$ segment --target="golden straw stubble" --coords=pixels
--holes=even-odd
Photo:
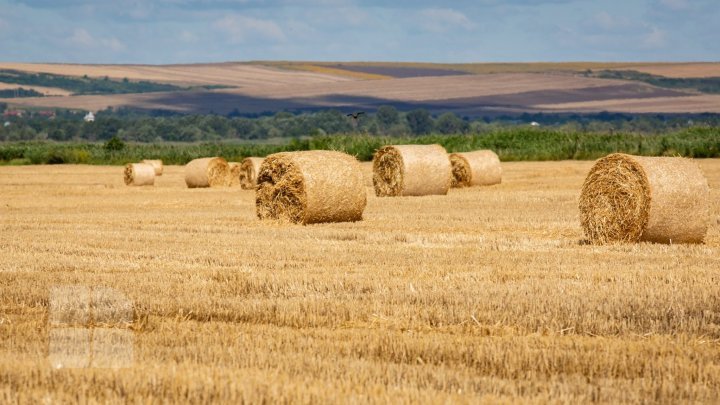
[[[340,152],[328,151],[303,151],[278,153],[268,156],[261,165],[257,180],[256,206],[258,219],[268,219],[283,220],[294,223],[309,224],[313,223],[358,221],[362,219],[362,215],[366,205],[366,193],[360,164],[354,157]]]
[[[124,171],[124,181],[126,185],[133,186],[143,186],[154,185],[155,177],[155,169],[151,165],[143,163],[130,163],[125,166]]]
[[[257,182],[257,175],[264,158],[256,157],[246,157],[241,163],[240,178],[240,182],[241,188],[249,190],[251,189],[255,189]]]
[[[193,160],[185,166],[185,179],[186,183],[189,188],[218,187],[227,186],[229,171],[229,165],[225,159],[218,157],[211,157],[209,158],[201,158]]]
[[[499,158],[493,151],[489,150],[477,150],[479,151],[456,153],[449,154],[449,158],[452,165],[452,170],[453,176],[452,183],[452,187],[485,186],[499,184],[502,180],[502,170]]]
[[[450,161],[446,151],[441,145],[390,145],[379,149],[375,154],[373,160],[373,184],[377,196],[407,196],[446,195],[451,185],[452,173]]]
[[[707,232],[709,211],[709,189],[707,181],[697,163],[690,159],[675,157],[642,157],[616,153],[609,155],[597,161],[588,175],[583,185],[579,203],[581,226],[590,241],[597,244],[620,242],[702,243]]]

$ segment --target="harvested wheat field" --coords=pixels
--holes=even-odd
[[[453,402],[714,402],[720,394],[720,190],[720,160],[699,161],[710,186],[710,222],[705,244],[586,244],[579,219],[578,200],[582,184],[594,162],[503,163],[503,183],[492,187],[451,189],[446,196],[377,198],[369,185],[363,221],[301,226],[257,219],[254,192],[234,188],[187,189],[183,167],[168,166],[152,187],[125,187],[119,167],[65,166],[0,167],[0,359],[0,403],[17,402],[163,402],[442,403]],[[58,304],[58,291],[86,291],[70,298],[87,296],[95,315],[70,319],[56,314],[73,306]],[[132,350],[123,370],[100,368],[119,359],[103,356],[109,335],[118,337],[110,342]],[[73,358],[58,362],[58,338],[65,328],[82,337]],[[132,312],[100,312],[112,289],[132,304]],[[92,367],[73,369],[68,366],[84,362]]]

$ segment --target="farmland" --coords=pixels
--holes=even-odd
[[[573,111],[576,102],[580,112],[610,111],[628,113],[686,113],[720,112],[719,98],[696,93],[692,88],[669,89],[657,87],[633,80],[617,80],[588,77],[590,71],[631,71],[661,75],[680,80],[684,78],[700,81],[720,75],[720,63],[673,63],[491,63],[465,64],[326,62],[230,62],[213,64],[169,65],[91,65],[0,63],[0,69],[73,76],[165,83],[195,90],[146,94],[78,95],[68,97],[8,99],[2,101],[21,108],[36,107],[69,108],[97,111],[109,107],[127,107],[146,110],[165,110],[186,113],[210,113],[225,114],[236,110],[246,114],[282,111],[315,111],[329,108],[374,110],[381,105],[393,105],[402,109],[425,108],[435,113],[450,111],[469,116],[531,112]],[[197,86],[223,86],[223,89],[198,89]]]
[[[120,166],[40,166],[0,167],[0,221],[3,227],[0,241],[0,402],[76,401],[91,397],[99,401],[185,401],[410,402],[587,401],[610,402],[713,402],[720,393],[720,288],[716,274],[720,264],[720,160],[699,160],[711,186],[711,221],[705,245],[586,245],[579,226],[577,203],[580,187],[592,161],[504,162],[503,184],[490,187],[451,190],[448,196],[375,198],[368,186],[368,205],[362,222],[299,226],[256,220],[253,192],[234,189],[189,190],[184,186],[182,166],[168,166],[153,188],[124,187]],[[61,285],[114,288],[133,302],[134,363],[125,370],[49,368],[49,291]],[[364,162],[367,179],[371,168]]]

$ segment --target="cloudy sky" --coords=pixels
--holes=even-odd
[[[0,61],[103,63],[149,63],[153,64],[250,60],[408,61],[453,62],[546,61],[590,60],[595,61],[720,61],[720,0],[459,0],[455,1],[411,0],[368,1],[352,0],[0,0]]]

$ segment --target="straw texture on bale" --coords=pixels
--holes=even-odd
[[[675,157],[642,157],[616,153],[609,155],[597,161],[588,175],[583,185],[579,204],[581,224],[588,239],[595,244],[644,241],[662,243],[702,243],[707,232],[709,213],[709,189],[707,181],[697,163],[690,159]]]
[[[216,187],[227,185],[227,181],[229,170],[229,166],[225,159],[217,157],[203,158],[196,159],[188,163],[185,167],[185,180],[188,188]]]
[[[354,157],[340,152],[328,151],[303,151],[278,153],[269,156],[263,161],[258,174],[257,183],[256,204],[257,214],[260,219],[279,219],[295,223],[308,224],[315,223],[357,221],[361,220],[366,204],[366,192],[360,164]]]
[[[227,185],[231,187],[240,185],[241,164],[237,162],[228,162],[228,172]]]
[[[124,181],[126,185],[139,186],[154,185],[155,177],[155,169],[151,165],[143,163],[130,163],[125,166],[124,173]]]
[[[502,170],[499,158],[493,151],[487,150],[480,150],[471,152],[455,153],[449,155],[453,174],[452,187],[484,186],[497,184],[501,183],[502,177]]]
[[[446,195],[450,187],[452,175],[451,165],[446,151],[441,145],[394,145],[383,147],[376,152],[373,159],[373,184],[377,196],[405,196]]]
[[[259,170],[264,158],[254,157],[249,157],[244,159],[241,163],[240,182],[241,188],[246,189],[255,189],[257,182],[257,177]]]
[[[154,167],[155,175],[160,176],[162,176],[163,172],[164,165],[162,160],[142,160],[141,164],[142,163],[149,164]]]

